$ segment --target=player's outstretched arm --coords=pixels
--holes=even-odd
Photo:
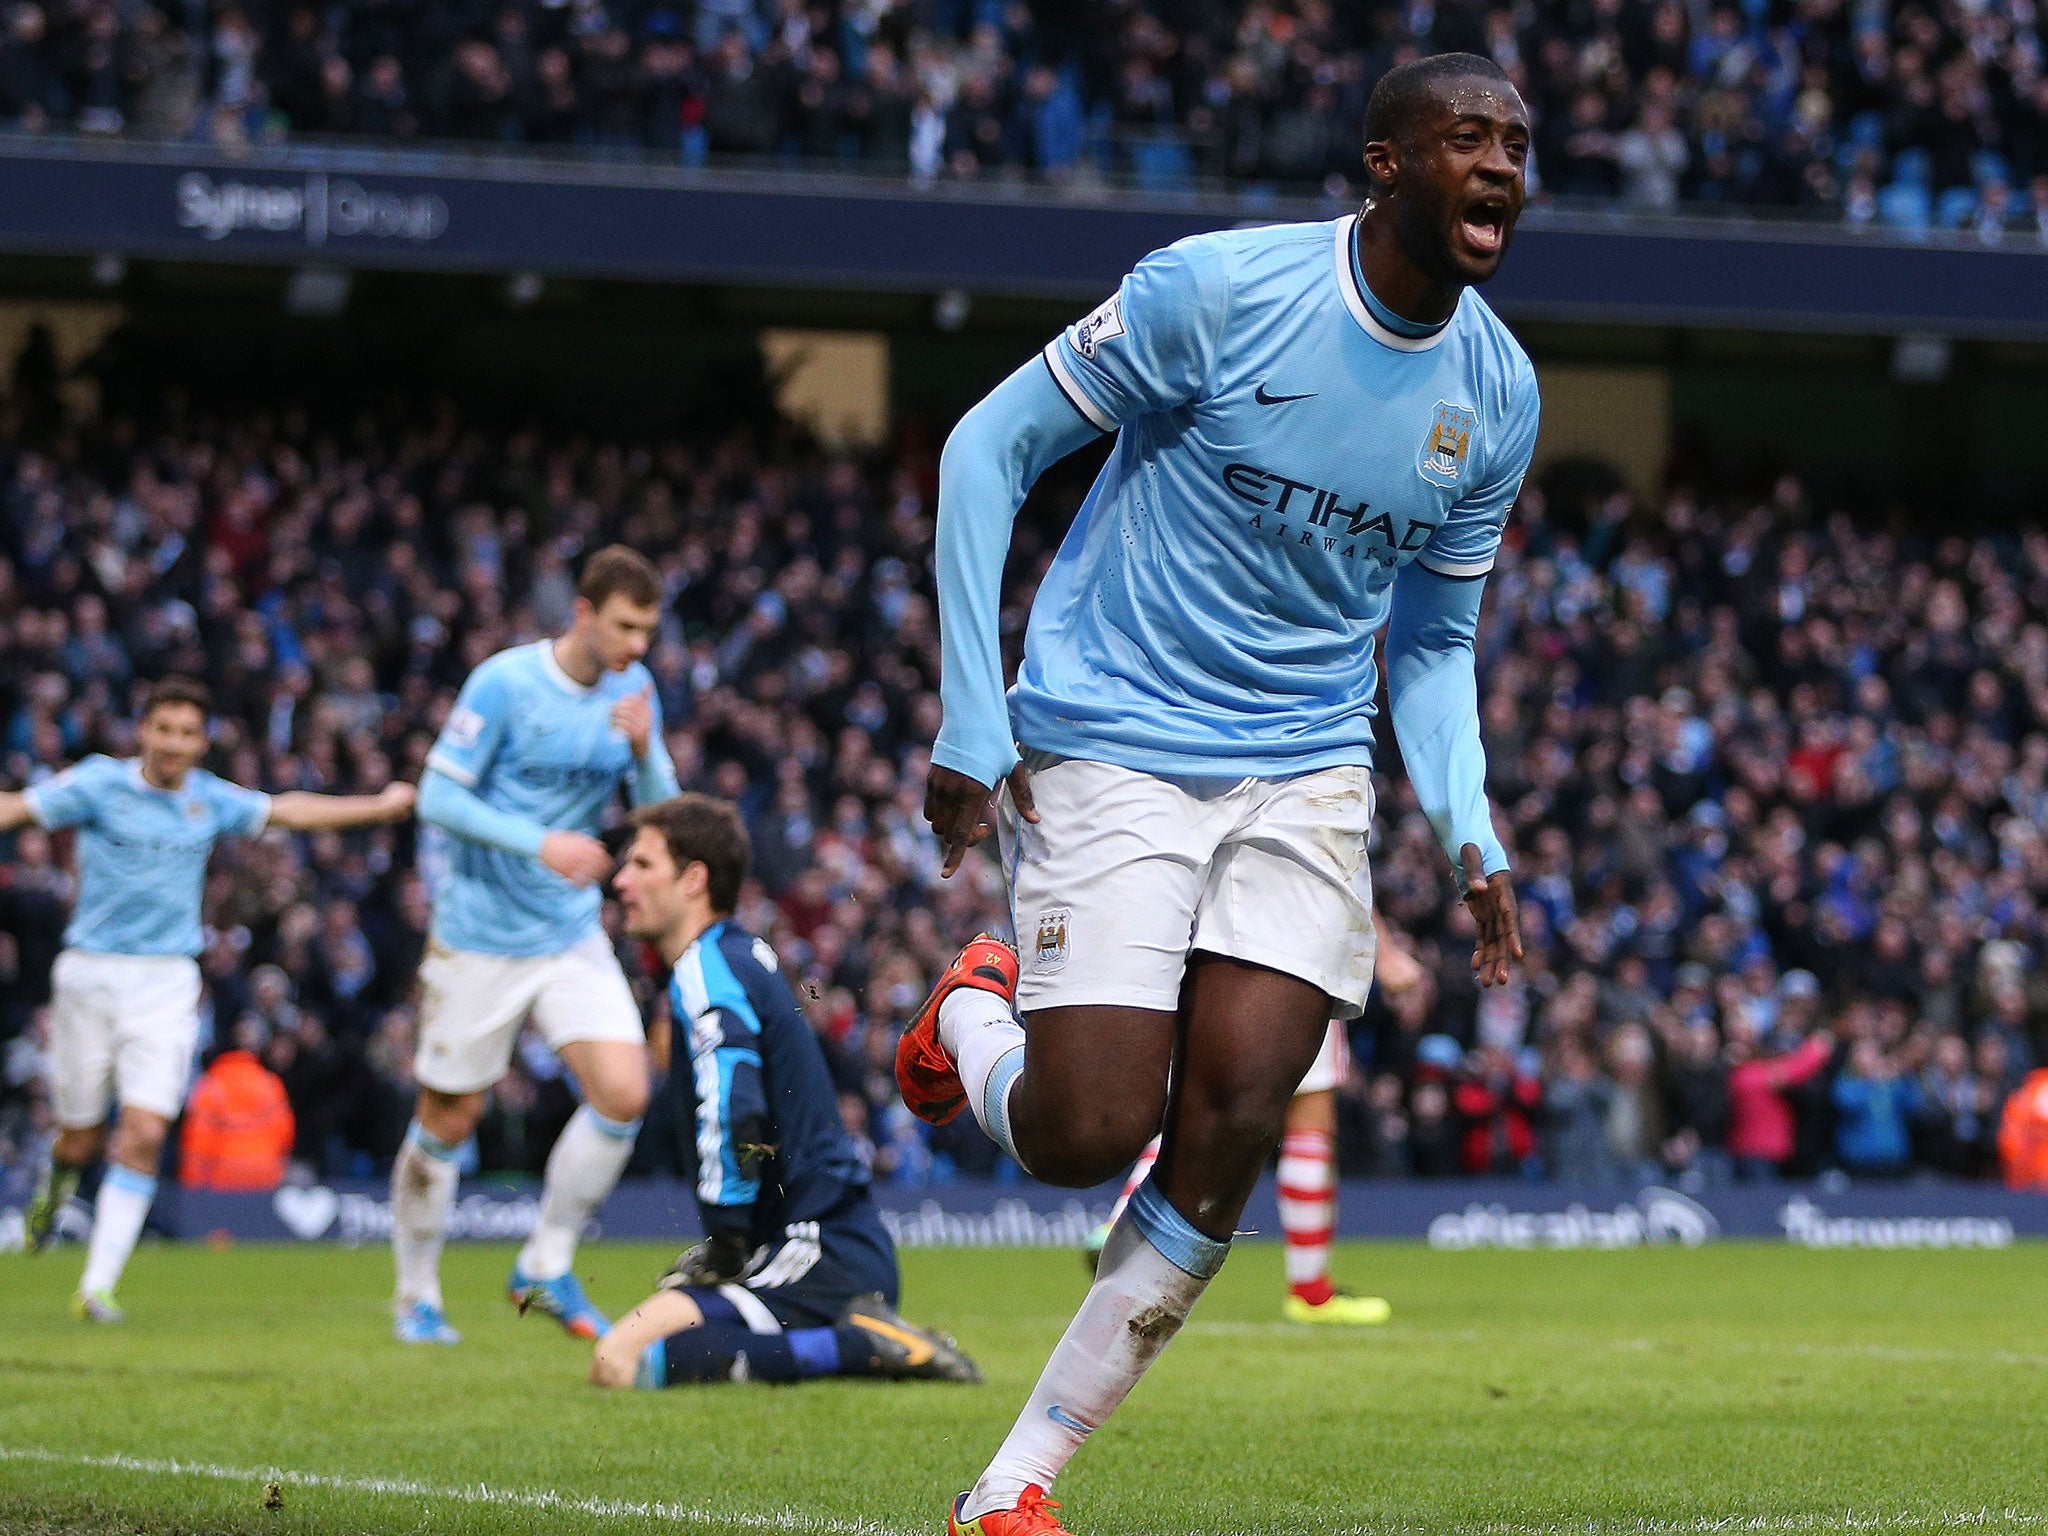
[[[306,792],[289,792],[272,797],[268,824],[288,831],[314,831],[399,822],[413,814],[417,793],[413,785],[396,781],[375,795],[340,796]]]
[[[33,820],[26,795],[19,791],[0,792],[0,832],[11,832],[27,824]]]
[[[1001,585],[1014,519],[1030,488],[1048,466],[1101,433],[1063,393],[1043,358],[1035,358],[1016,371],[963,417],[948,439],[941,460],[936,555],[942,653],[942,726],[932,753],[934,768],[927,796],[927,815],[947,847],[946,874],[988,830],[985,811],[991,791],[1018,767],[1004,695],[999,620]]]

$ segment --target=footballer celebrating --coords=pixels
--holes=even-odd
[[[594,1340],[607,1326],[570,1269],[585,1222],[610,1193],[628,1160],[650,1089],[639,1010],[601,923],[599,886],[613,860],[595,834],[623,783],[637,806],[665,799],[678,787],[645,657],[658,622],[662,588],[657,570],[635,551],[612,545],[593,554],[580,574],[570,630],[560,637],[508,649],[484,661],[468,678],[426,763],[419,816],[448,834],[448,866],[436,880],[429,950],[422,963],[417,1108],[392,1174],[393,1238],[397,1276],[395,1335],[404,1343],[459,1343],[445,1313],[437,1266],[457,1185],[456,1152],[477,1127],[488,1089],[507,1071],[522,1024],[529,1016],[572,1073],[584,1098],[547,1159],[539,1216],[507,1283],[514,1304],[550,1315],[572,1334]]]
[[[942,456],[937,553],[945,704],[925,806],[951,869],[998,827],[1022,954],[986,936],[967,945],[904,1035],[896,1070],[908,1105],[934,1123],[970,1108],[993,1138],[1039,1178],[1080,1187],[1112,1177],[1163,1127],[1160,1160],[1108,1237],[1093,1285],[997,1456],[950,1511],[955,1534],[1045,1536],[1061,1531],[1046,1490],[1171,1339],[1227,1255],[1237,1221],[1332,1019],[1358,1015],[1374,972],[1368,848],[1377,631],[1384,623],[1391,710],[1405,765],[1478,923],[1474,967],[1483,984],[1503,982],[1521,950],[1510,879],[1485,798],[1473,652],[1483,582],[1534,449],[1539,401],[1531,363],[1472,288],[1498,270],[1524,200],[1529,114],[1500,68],[1477,55],[1442,55],[1391,69],[1369,99],[1365,153],[1371,198],[1356,217],[1196,236],[1148,256],[1109,299],[967,413]],[[1005,706],[997,616],[1010,527],[1029,486],[1054,459],[1111,430],[1117,444],[1035,596],[1019,678]]]
[[[651,1388],[728,1380],[795,1381],[829,1375],[978,1382],[980,1373],[950,1340],[907,1323],[894,1313],[899,1281],[894,1246],[869,1195],[868,1174],[842,1121],[824,1051],[779,972],[773,951],[730,919],[751,857],[745,830],[730,804],[686,793],[635,813],[637,831],[614,882],[629,934],[652,943],[672,969],[670,1004],[677,1124],[693,1127],[691,1177],[706,1237],[663,1279],[656,1293],[619,1321],[595,1346],[591,1376],[599,1386]]]
[[[77,828],[78,899],[51,976],[50,1075],[58,1132],[26,1218],[31,1247],[46,1246],[85,1169],[104,1151],[108,1161],[96,1200],[86,1266],[73,1307],[81,1318],[102,1324],[124,1320],[113,1295],[154,1199],[163,1143],[185,1102],[200,1027],[202,902],[206,867],[214,844],[223,837],[254,837],[270,826],[300,832],[401,821],[413,812],[414,787],[396,782],[377,795],[265,794],[227,782],[197,766],[207,750],[209,695],[198,682],[171,676],[150,686],[136,734],[138,756],[124,761],[97,754],[22,792],[0,794],[0,832],[33,821],[47,829]],[[113,1101],[121,1108],[110,1143],[104,1128]]]

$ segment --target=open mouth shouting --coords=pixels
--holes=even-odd
[[[1483,263],[1497,261],[1505,247],[1511,225],[1510,200],[1504,192],[1489,191],[1467,203],[1458,221],[1457,234],[1467,256]]]

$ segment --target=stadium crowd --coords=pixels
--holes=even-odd
[[[1429,1176],[1495,1172],[1577,1179],[1770,1177],[1781,1171],[1989,1175],[1999,1105],[2048,1042],[2048,532],[1906,540],[1815,507],[1789,478],[1761,502],[1668,498],[1552,507],[1532,481],[1490,586],[1481,662],[1493,794],[1517,868],[1528,954],[1511,986],[1480,995],[1469,976],[1471,930],[1430,832],[1386,748],[1375,870],[1381,911],[1418,951],[1426,977],[1354,1025],[1343,1156],[1353,1172]],[[935,1133],[902,1110],[889,1070],[897,1033],[962,938],[1006,918],[993,858],[946,883],[918,807],[938,709],[931,581],[935,453],[911,440],[869,465],[758,432],[648,445],[489,432],[450,413],[328,431],[293,410],[62,424],[18,397],[0,401],[0,780],[18,787],[96,750],[129,751],[137,689],[169,671],[203,677],[216,700],[215,767],[249,786],[361,792],[418,772],[463,676],[493,650],[567,625],[577,553],[616,538],[657,557],[669,592],[652,664],[682,782],[736,799],[750,822],[757,866],[738,915],[774,942],[831,1054],[847,1117],[885,1178],[994,1170],[997,1155],[966,1117]],[[284,1088],[291,1159],[320,1175],[372,1172],[396,1147],[412,1107],[413,976],[426,936],[437,849],[411,826],[228,844],[208,881],[207,1057],[228,1057],[217,1090],[261,1099],[258,1060]],[[73,879],[62,846],[31,828],[0,854],[0,1162],[49,1128],[40,1077],[49,982]],[[497,1088],[473,1155],[483,1169],[534,1170],[573,1102],[558,1065],[535,1041]],[[1030,591],[1085,480],[1065,470],[1020,523],[1004,632],[1017,642]],[[643,1136],[638,1166],[661,1168],[673,1126]],[[661,991],[648,956],[631,960],[650,1009]]]
[[[1663,210],[1683,204],[1797,207],[1865,223],[2048,235],[2048,72],[2037,0],[1419,0],[1357,7],[1307,0],[465,0],[173,4],[166,0],[10,0],[0,17],[0,123],[241,145],[285,136],[550,146],[686,160],[743,157],[937,178],[1126,176],[1158,189],[1227,184],[1359,196],[1358,129],[1369,88],[1394,62],[1455,48],[1492,56],[1520,83],[1537,119],[1534,181],[1542,195]]]

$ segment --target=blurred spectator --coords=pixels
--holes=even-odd
[[[297,1130],[284,1083],[264,1065],[258,1054],[264,1043],[264,1027],[252,1016],[237,1026],[234,1047],[219,1054],[195,1083],[183,1117],[179,1159],[180,1182],[188,1188],[226,1192],[258,1192],[274,1189],[282,1182]]]
[[[1997,1142],[2006,1183],[2012,1188],[2048,1192],[2048,1068],[2032,1073],[2004,1105]]]
[[[1442,1081],[1430,1080],[1417,1084],[1413,1093],[1412,1124],[1409,1145],[1409,1170],[1418,1177],[1435,1178],[1449,1177],[1463,1171],[1456,1126],[1451,1118],[1449,1098]]]
[[[1617,137],[1613,152],[1622,177],[1622,200],[1633,207],[1669,212],[1679,202],[1681,177],[1690,162],[1690,151],[1684,137],[1674,125],[1670,109],[1662,100],[1645,101],[1636,123]]]
[[[1922,1143],[1919,1160],[1926,1166],[1961,1177],[1980,1177],[1996,1158],[1994,1145],[2000,1101],[1994,1086],[1981,1080],[1972,1069],[1968,1044],[1959,1034],[1945,1033],[1933,1040],[1928,1063],[1920,1077]]]
[[[0,983],[0,1042],[25,1028],[32,1013],[48,1004],[50,994],[50,971],[61,945],[75,889],[75,879],[55,862],[50,835],[37,828],[25,828],[14,840],[14,858],[0,869]]]
[[[705,0],[692,10],[648,0],[498,0],[493,5],[219,6],[204,11],[162,0],[24,0],[7,8],[0,54],[0,119],[22,130],[212,137],[228,146],[293,135],[462,141],[836,165],[918,177],[1122,177],[1155,190],[1219,182],[1359,198],[1359,130],[1371,86],[1395,61],[1458,48],[1490,55],[1517,81],[1535,114],[1538,194],[1664,210],[1680,205],[1772,205],[1923,228],[1934,223],[1994,240],[2048,218],[2048,87],[2040,7],[2028,0],[1941,0],[1876,10],[1819,0],[1789,6],[1640,4],[1361,8],[1314,0],[1249,0],[1195,7],[1139,0],[1099,7],[961,6],[936,0],[824,0],[814,5]]]
[[[1860,1039],[1851,1047],[1847,1061],[1832,1085],[1833,1103],[1839,1115],[1835,1138],[1842,1168],[1851,1174],[1877,1178],[1896,1178],[1908,1171],[1910,1155],[1909,1123],[1920,1107],[1919,1084],[1899,1073],[1896,1062],[1874,1040]]]
[[[1565,1034],[1558,1042],[1553,1070],[1543,1084],[1544,1109],[1550,1128],[1547,1146],[1547,1168],[1551,1177],[1570,1182],[1606,1183],[1614,1176],[1615,1168],[1608,1137],[1608,1124],[1616,1091],[1576,1034]]]
[[[1677,1036],[1666,1068],[1666,1140],[1661,1151],[1664,1164],[1675,1174],[1690,1175],[1709,1185],[1724,1182],[1732,1171],[1726,1149],[1730,1107],[1727,1066],[1722,1059],[1719,1038],[1712,1023],[1700,1020],[1676,1027]]]
[[[1483,1047],[1475,1052],[1451,1092],[1451,1103],[1461,1123],[1461,1165],[1464,1172],[1475,1175],[1518,1175],[1530,1169],[1537,1150],[1536,1121],[1543,1097],[1542,1083],[1508,1052],[1497,1047]]]
[[[1830,1036],[1814,1033],[1783,1056],[1759,1056],[1753,1030],[1739,1025],[1727,1042],[1729,1114],[1728,1149],[1736,1176],[1747,1181],[1775,1179],[1795,1153],[1796,1121],[1785,1093],[1814,1079],[1827,1067],[1835,1044]]]
[[[1625,1182],[1638,1185],[1655,1180],[1660,1170],[1659,1160],[1664,1139],[1663,1091],[1655,1076],[1656,1061],[1649,1031],[1640,1023],[1626,1023],[1609,1034],[1604,1055],[1613,1090],[1604,1127],[1608,1152],[1615,1174]]]

